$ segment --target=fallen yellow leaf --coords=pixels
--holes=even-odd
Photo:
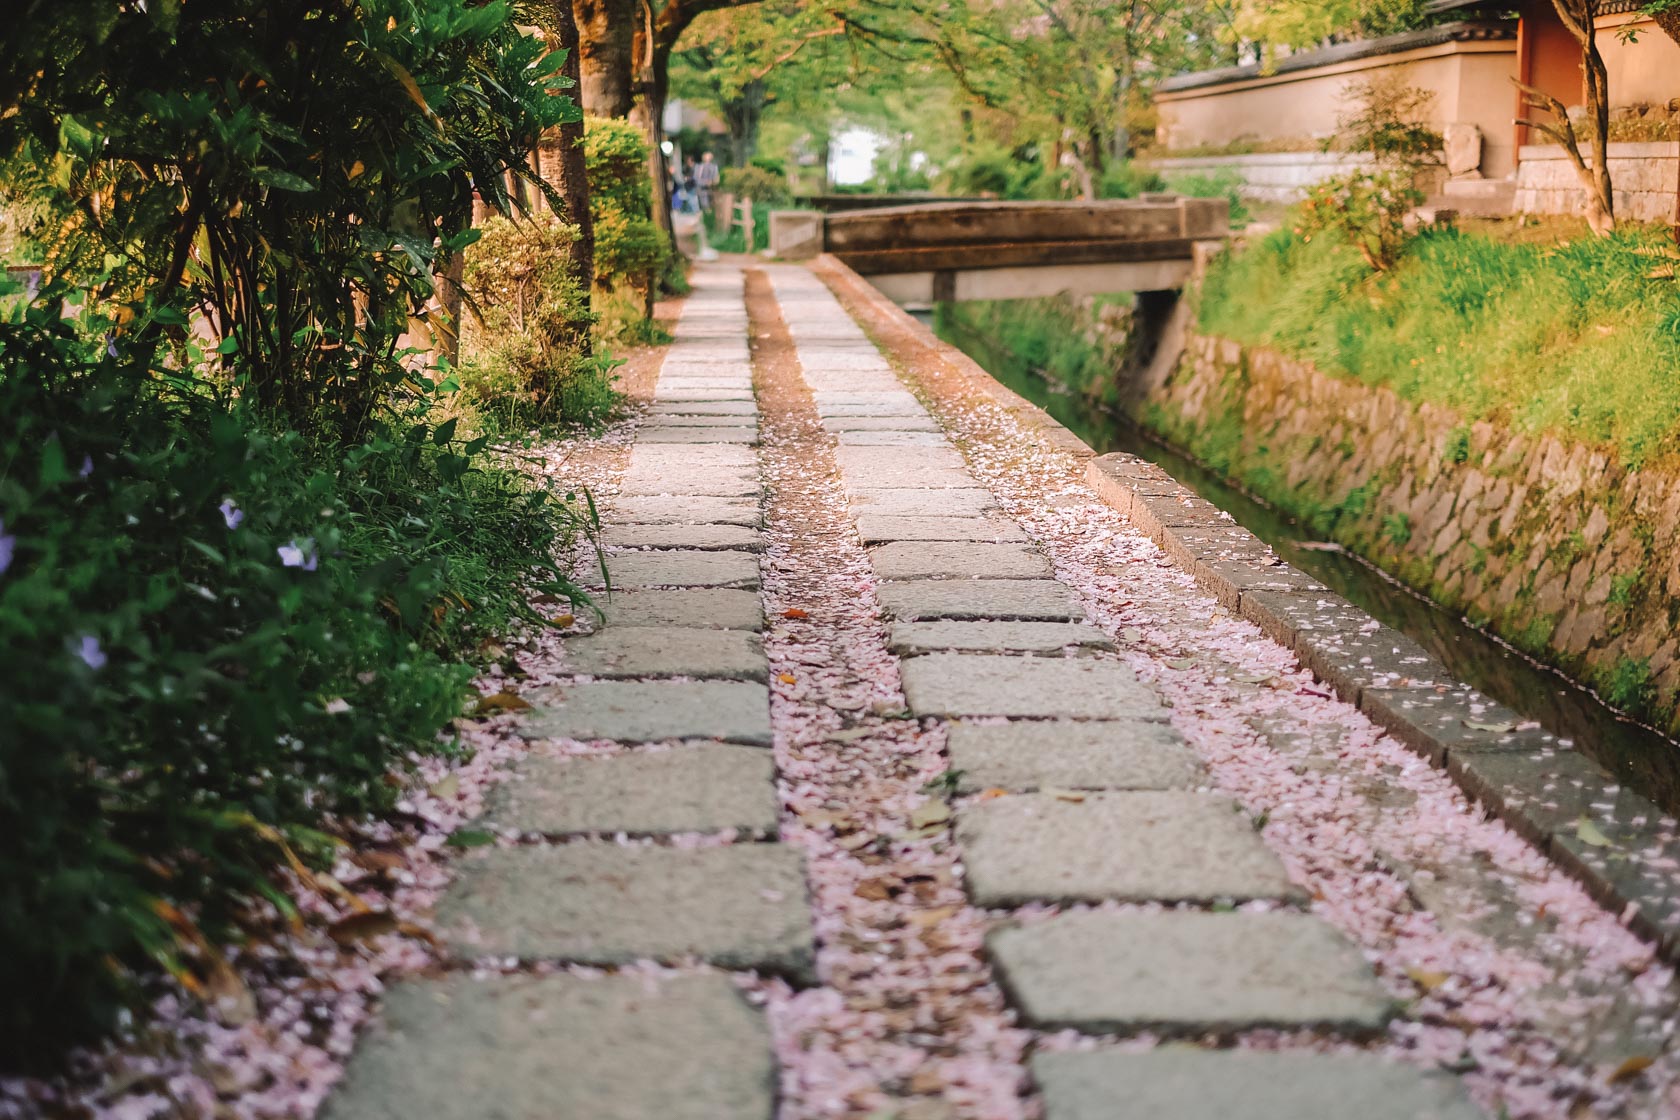
[[[796,683],[796,677],[789,673],[783,672],[778,675],[778,680],[785,684],[791,685]]]
[[[1610,1075],[1608,1081],[1613,1084],[1632,1079],[1654,1064],[1655,1059],[1651,1056],[1641,1055],[1634,1055],[1624,1060]]]

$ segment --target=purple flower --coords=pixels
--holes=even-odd
[[[39,293],[43,283],[43,274],[41,270],[37,269],[29,272],[26,277],[24,286],[27,299],[34,300]]]
[[[79,477],[83,479],[90,477],[94,470],[94,465],[90,455],[84,455],[84,460],[78,472]]]
[[[10,567],[14,553],[16,539],[14,535],[7,535],[4,531],[4,521],[0,519],[0,573],[4,573]]]
[[[291,542],[278,548],[277,551],[283,566],[300,568],[305,571],[313,571],[317,569],[318,558],[313,538],[307,538],[301,542],[294,538]]]
[[[244,519],[245,515],[243,511],[239,509],[231,499],[227,499],[220,504],[219,509],[229,530],[237,529]]]
[[[115,342],[115,337],[114,332],[108,332],[106,336],[107,342],[107,353],[110,358],[115,359],[119,357]]]
[[[83,635],[80,640],[79,648],[75,651],[77,655],[89,668],[97,671],[105,666],[108,661],[108,657],[103,651],[97,638],[92,635]]]

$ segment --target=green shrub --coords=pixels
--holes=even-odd
[[[590,189],[590,208],[595,239],[594,254],[597,287],[608,293],[629,287],[640,295],[642,318],[651,318],[653,299],[670,251],[668,240],[652,218],[647,145],[641,130],[627,120],[588,117],[584,140],[586,175]]]
[[[335,818],[385,808],[396,792],[389,778],[411,752],[446,749],[438,734],[460,710],[472,673],[455,656],[524,613],[523,583],[571,593],[550,556],[580,521],[552,499],[485,461],[483,440],[462,443],[452,421],[435,424],[429,395],[383,414],[364,440],[347,445],[272,426],[205,383],[148,369],[96,336],[91,346],[58,317],[60,291],[0,323],[0,672],[9,683],[0,697],[0,961],[0,1051],[19,1060],[49,1060],[64,1040],[103,1030],[135,988],[137,971],[161,965],[190,981],[208,965],[195,946],[236,937],[239,916],[261,898],[288,912],[284,847],[311,866],[326,866],[332,845],[323,834]]]
[[[1143,168],[1128,160],[1110,164],[1104,171],[1098,185],[1098,197],[1105,199],[1122,199],[1135,198],[1144,193],[1164,190],[1168,185],[1157,172]]]
[[[1411,172],[1354,170],[1313,184],[1297,211],[1296,227],[1307,238],[1332,230],[1340,233],[1375,271],[1386,271],[1395,266],[1411,237],[1405,223],[1406,215],[1425,200],[1422,192],[1415,187]]]
[[[577,230],[550,212],[539,212],[517,222],[494,216],[481,227],[479,239],[466,251],[464,279],[469,308],[462,334],[462,359],[458,377],[464,399],[497,430],[525,429],[551,422],[592,423],[603,419],[617,401],[609,380],[612,362],[584,354],[583,343],[593,322],[569,267],[569,253]]]
[[[1239,172],[1229,168],[1220,168],[1206,173],[1181,173],[1165,176],[1165,189],[1191,197],[1206,198],[1224,197],[1229,204],[1230,221],[1233,229],[1239,229],[1249,222],[1252,215],[1240,191],[1245,181]]]
[[[755,165],[742,168],[728,168],[722,173],[721,190],[734,195],[736,200],[751,199],[755,204],[762,203],[780,207],[792,201],[792,196],[785,175]]]

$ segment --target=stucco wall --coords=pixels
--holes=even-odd
[[[1248,140],[1264,143],[1299,142],[1304,149],[1335,133],[1339,117],[1346,113],[1349,89],[1378,73],[1398,72],[1408,84],[1434,93],[1428,124],[1438,129],[1449,123],[1475,123],[1484,135],[1482,174],[1494,178],[1509,175],[1515,164],[1511,78],[1515,73],[1516,44],[1513,39],[1449,41],[1415,49],[1185,89],[1166,89],[1157,93],[1158,135],[1166,153]]]
[[[1623,701],[1640,696],[1645,715],[1680,730],[1680,545],[1680,474],[1660,469],[1628,470],[1602,449],[1511,431],[1486,422],[1466,424],[1448,409],[1405,402],[1387,390],[1322,374],[1307,364],[1214,338],[1193,336],[1177,371],[1148,397],[1140,413],[1151,428],[1191,451],[1229,464],[1229,474],[1287,511],[1306,515],[1338,540],[1517,644]]]

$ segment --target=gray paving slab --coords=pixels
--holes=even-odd
[[[646,422],[649,425],[657,425],[662,428],[679,427],[693,427],[697,428],[714,427],[730,428],[735,427],[756,427],[757,418],[752,416],[706,415],[676,415],[663,414],[649,417]],[[647,431],[645,425],[640,431]]]
[[[647,411],[646,415],[653,417],[673,415],[722,415],[742,417],[752,417],[757,415],[757,406],[753,401],[694,401],[690,402],[676,401],[655,402]]]
[[[1382,1028],[1393,1008],[1358,949],[1316,916],[1294,912],[1210,912],[1172,911],[1072,912],[1024,925],[999,928],[989,935],[986,944],[1001,981],[1028,1025],[1044,1029],[1076,1029],[1090,1034],[1152,1030],[1168,1033],[1228,1032],[1258,1028],[1326,1028],[1367,1034]]]
[[[1035,902],[1238,902],[1264,898],[1302,900],[1305,896],[1289,880],[1279,859],[1260,840],[1249,817],[1226,797],[1176,790],[1016,794],[967,805],[959,809],[957,836],[962,848],[969,892],[977,905],[987,908],[1008,908]]]
[[[838,345],[828,340],[819,341],[815,336],[796,337],[802,363],[813,367],[834,370],[891,368],[872,343],[867,342]]]
[[[932,448],[948,446],[947,437],[940,431],[910,431],[879,430],[875,431],[839,431],[837,441],[840,447],[928,447]]]
[[[567,667],[573,672],[607,679],[681,676],[699,679],[767,680],[767,665],[761,641],[756,634],[743,630],[648,626],[612,626],[589,635],[567,639],[565,653]]]
[[[855,415],[823,416],[821,422],[823,427],[830,432],[901,431],[941,432],[935,420],[925,414],[920,415],[890,416],[859,416]]]
[[[762,551],[763,539],[757,528],[725,523],[646,523],[611,526],[603,535],[603,544],[607,547],[704,550],[740,549],[750,551]]]
[[[698,470],[727,469],[755,473],[758,466],[758,454],[750,449],[729,446],[681,448],[652,446],[637,444],[631,451],[627,473],[660,473],[680,475]]]
[[[754,399],[750,385],[732,386],[718,382],[717,384],[689,384],[668,387],[662,386],[656,391],[653,399],[657,402],[671,402],[676,403],[722,401],[749,401]]]
[[[614,497],[604,518],[608,524],[641,523],[653,524],[702,523],[733,524],[754,527],[762,526],[763,514],[757,500],[749,497],[667,496],[631,496]]]
[[[848,488],[853,516],[880,515],[907,517],[965,517],[978,516],[995,510],[995,503],[989,491],[971,485],[966,487],[934,490],[917,487],[892,487]]]
[[[719,1120],[771,1120],[775,1110],[776,1074],[770,1035],[762,1011],[750,1007],[728,976],[713,974],[665,976],[494,976],[482,979],[456,973],[395,984],[384,997],[379,1023],[366,1032],[323,1110],[323,1120],[582,1120]]]
[[[920,469],[883,465],[875,467],[854,467],[846,469],[842,475],[843,484],[848,494],[853,495],[862,490],[897,489],[918,489],[935,492],[973,487],[974,479],[965,469],[954,467],[931,467]],[[937,505],[929,505],[928,510],[940,509]]]
[[[1055,621],[1081,620],[1085,617],[1081,606],[1070,591],[1056,580],[908,581],[885,581],[877,584],[877,594],[887,617],[904,621],[949,619],[958,620],[1009,619]]]
[[[726,968],[757,970],[807,982],[813,978],[814,950],[802,855],[795,849],[777,844],[745,843],[697,849],[581,841],[563,845],[479,849],[460,859],[457,879],[438,907],[436,925],[455,957],[508,957],[609,966],[645,960],[673,963],[694,959]]]
[[[703,428],[659,425],[643,428],[638,434],[638,440],[645,444],[711,444],[716,443],[753,445],[759,442],[758,428],[754,427],[721,427]]]
[[[878,578],[898,580],[921,579],[1020,579],[1047,578],[1052,575],[1051,565],[1043,555],[1026,544],[963,541],[957,542],[920,541],[888,543],[869,549],[869,559]]]
[[[761,631],[764,624],[763,608],[757,592],[718,588],[686,588],[662,590],[623,591],[600,597],[596,602],[604,626],[672,626]]]
[[[750,471],[732,467],[697,465],[685,471],[631,468],[621,477],[620,494],[626,496],[709,496],[724,497],[757,496],[762,488],[756,469]]]
[[[965,471],[965,465],[961,454],[948,444],[934,447],[839,447],[836,451],[836,461],[843,476],[863,478],[867,474],[915,475],[945,471]]]
[[[1018,524],[1004,517],[960,517],[954,516],[912,517],[862,513],[855,519],[859,537],[866,546],[897,541],[966,541],[1025,542],[1028,537]]]
[[[1069,647],[1087,650],[1113,650],[1113,644],[1101,630],[1089,625],[1061,622],[1010,621],[929,621],[893,623],[889,636],[889,648],[898,656],[914,656],[943,651],[1059,654]]]
[[[722,587],[755,588],[759,585],[758,556],[746,551],[665,550],[620,552],[608,556],[607,567],[613,588],[634,589],[657,587]],[[598,572],[591,583],[600,587]]]
[[[985,725],[957,721],[949,727],[947,754],[961,794],[999,788],[1023,793],[1041,789],[1168,789],[1193,787],[1206,781],[1206,773],[1196,756],[1168,724],[1151,721],[1078,721],[1052,720]]]
[[[819,415],[824,418],[837,417],[847,417],[928,416],[926,410],[912,398],[909,402],[892,401],[872,404],[856,403],[841,403],[817,404]]]
[[[614,740],[631,743],[678,739],[714,739],[768,747],[771,743],[767,690],[762,684],[730,681],[673,682],[604,681],[555,686],[537,690],[528,698],[536,707],[520,725],[519,734],[530,739],[565,738],[583,740]]]
[[[907,660],[902,667],[903,688],[910,708],[920,717],[994,716],[1085,719],[1166,719],[1166,713],[1151,690],[1139,682],[1128,667],[1113,661],[956,653],[937,653]]]
[[[869,405],[884,404],[896,406],[905,405],[920,406],[915,397],[900,385],[895,384],[891,388],[877,389],[848,388],[839,390],[828,390],[814,389],[812,399],[820,410],[825,406],[844,405]]]
[[[1147,1051],[1040,1052],[1031,1059],[1031,1072],[1042,1092],[1047,1120],[1115,1120],[1122,1115],[1190,1120],[1341,1120],[1355,1114],[1362,1120],[1481,1120],[1482,1114],[1468,1099],[1457,1079],[1445,1072],[1424,1070],[1371,1055],[1235,1050],[1209,1051],[1174,1045]]]
[[[487,820],[494,826],[550,836],[588,833],[649,835],[734,829],[749,835],[773,835],[778,825],[778,806],[774,783],[774,764],[769,752],[753,747],[706,743],[601,756],[562,758],[531,754],[520,761],[510,779],[496,786]]]

